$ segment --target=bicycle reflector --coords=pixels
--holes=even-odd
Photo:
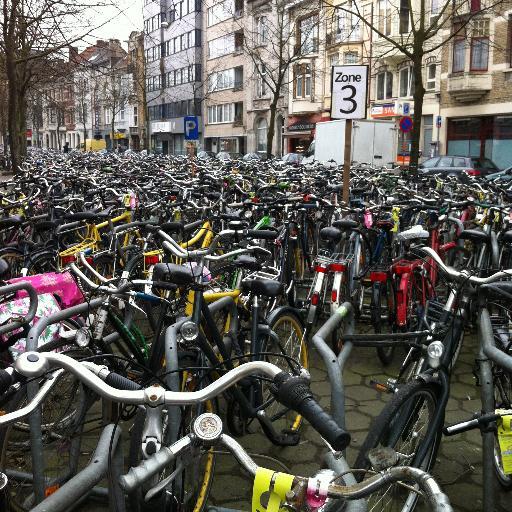
[[[315,306],[318,305],[319,301],[319,294],[318,292],[314,292],[311,298],[311,304]]]
[[[71,263],[75,262],[75,256],[74,254],[72,255],[61,256],[61,264],[63,265],[67,265]]]
[[[160,257],[157,253],[156,255],[145,255],[144,258],[145,265],[146,267],[154,265],[159,263],[160,261]]]

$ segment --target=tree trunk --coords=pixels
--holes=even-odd
[[[270,105],[270,119],[267,134],[267,148],[266,155],[267,153],[267,158],[271,158],[272,154],[272,148],[275,132],[275,122],[277,109],[277,105],[279,96],[279,90],[277,90]]]
[[[114,138],[115,122],[114,117],[115,119],[115,112],[114,108],[112,112],[111,131],[111,149],[112,151],[115,149],[114,146]]]
[[[412,136],[410,158],[410,168],[412,171],[416,171],[418,167],[420,148],[420,143],[422,120],[422,110],[425,91],[423,83],[422,70],[422,56],[421,56],[413,61],[413,72],[415,80],[415,86],[413,98],[414,100],[414,110]]]
[[[17,86],[16,65],[13,56],[7,51],[5,55],[5,64],[8,83],[8,117],[7,122],[9,137],[10,161],[10,169],[12,173],[17,171],[22,159],[22,149],[20,145],[18,111],[19,97],[19,91]]]

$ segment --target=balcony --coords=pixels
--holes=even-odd
[[[474,102],[480,99],[492,89],[492,75],[489,73],[470,73],[467,72],[451,76],[447,80],[447,92],[457,101],[464,103]]]

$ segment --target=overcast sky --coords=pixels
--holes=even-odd
[[[117,6],[106,7],[91,9],[91,17],[90,21],[96,29],[87,38],[87,43],[93,43],[97,39],[119,39],[125,48],[127,46],[125,42],[129,37],[130,33],[135,30],[141,31],[143,27],[142,8],[143,4],[143,0],[117,0]],[[85,46],[85,42],[84,44],[79,46]]]

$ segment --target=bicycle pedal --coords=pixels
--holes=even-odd
[[[389,382],[384,383],[379,381],[374,380],[370,380],[370,386],[371,386],[375,389],[380,392],[388,393],[392,394],[395,393],[395,387]]]

